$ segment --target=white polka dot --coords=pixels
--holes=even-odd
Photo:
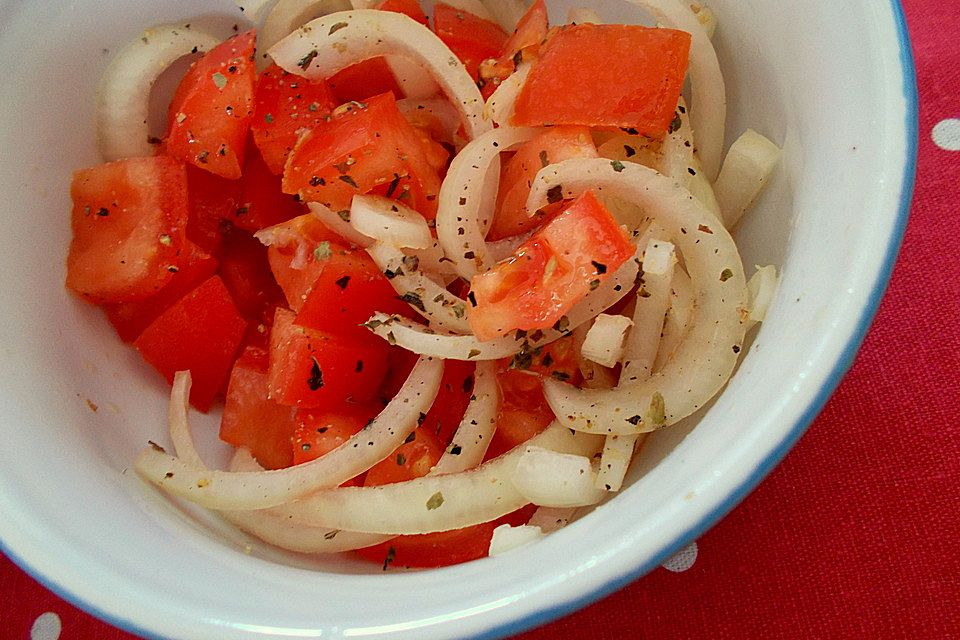
[[[58,640],[60,636],[62,626],[60,617],[55,612],[47,612],[40,615],[34,622],[31,629],[30,640]]]
[[[945,119],[936,124],[933,128],[931,135],[934,142],[943,149],[949,151],[960,151],[960,119]]]
[[[698,555],[698,547],[696,542],[693,542],[662,564],[662,567],[669,571],[677,573],[685,571],[691,568],[695,562]]]

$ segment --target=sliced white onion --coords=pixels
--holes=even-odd
[[[615,492],[621,489],[626,473],[633,458],[638,442],[645,438],[648,434],[634,434],[630,435],[607,435],[599,463],[595,484],[598,489],[611,492]]]
[[[758,197],[779,160],[781,153],[780,148],[764,136],[748,128],[733,144],[725,157],[722,169],[714,187],[723,215],[724,222],[728,228],[733,228]]]
[[[487,341],[479,341],[475,335],[450,335],[438,333],[428,327],[401,317],[377,313],[365,325],[371,331],[389,342],[421,355],[431,355],[446,359],[477,361],[505,358],[524,350],[536,349],[564,336],[618,302],[630,291],[638,270],[638,260],[629,260],[582,300],[552,328],[523,335],[512,334]]]
[[[755,324],[763,321],[777,288],[778,278],[776,268],[771,265],[756,268],[757,270],[747,283],[749,302],[748,329]]]
[[[351,6],[350,0],[277,0],[264,22],[258,34],[258,50],[266,52],[277,43],[309,21],[323,15],[349,10]]]
[[[677,111],[679,126],[665,137],[660,148],[660,164],[653,167],[684,185],[698,200],[718,218],[721,217],[720,208],[711,183],[707,178],[695,149],[694,134],[690,121],[690,114],[682,95],[678,102]]]
[[[713,44],[698,19],[685,0],[628,0],[634,4],[645,9],[667,27],[688,32],[691,36],[689,71],[693,106],[691,114],[692,127],[696,138],[698,150],[708,179],[714,182],[719,172],[724,138],[726,114],[726,99],[724,81]]]
[[[360,247],[365,248],[373,243],[374,239],[359,232],[349,221],[349,215],[346,219],[339,214],[334,212],[323,204],[315,202],[308,203],[309,211],[328,228],[338,235]],[[261,231],[255,235],[263,241],[261,237]]]
[[[433,474],[447,474],[465,471],[481,464],[495,432],[500,401],[500,392],[496,377],[496,370],[494,362],[477,362],[474,380],[474,389],[469,403],[462,419],[447,449],[433,469]]]
[[[605,492],[595,486],[596,473],[591,464],[590,458],[584,456],[561,453],[533,445],[527,445],[510,479],[516,489],[531,503],[543,506],[559,508],[585,506],[596,504],[604,497]]]
[[[573,351],[576,355],[578,366],[583,377],[583,388],[609,388],[615,386],[617,382],[617,377],[611,369],[602,366],[584,357],[582,353],[582,346],[592,325],[588,322],[576,328],[572,333],[573,345]]]
[[[429,70],[416,60],[402,56],[387,56],[386,61],[398,84],[405,97],[415,99],[428,99],[440,93],[441,87],[431,74]]]
[[[401,113],[410,120],[418,113],[423,112],[437,119],[440,123],[443,135],[440,140],[449,144],[459,147],[456,133],[460,125],[460,115],[447,99],[439,98],[405,98],[397,101],[397,106]]]
[[[554,380],[546,380],[544,386],[547,400],[560,421],[569,428],[598,433],[624,434],[647,432],[675,422],[692,413],[721,390],[733,371],[745,332],[740,312],[746,308],[746,286],[741,260],[731,236],[686,189],[660,174],[643,166],[625,163],[613,164],[604,159],[574,159],[551,165],[541,170],[535,179],[528,207],[544,206],[549,188],[561,187],[563,198],[572,198],[589,189],[610,193],[641,204],[669,233],[669,237],[683,255],[696,295],[695,313],[691,328],[675,355],[663,368],[648,379],[612,390],[582,390]]]
[[[149,106],[151,89],[158,78],[172,63],[187,55],[211,50],[220,43],[220,39],[205,31],[187,25],[161,25],[148,29],[117,52],[102,75],[97,93],[96,123],[98,146],[103,159],[108,162],[131,157],[151,156],[154,150],[149,140]]]
[[[508,524],[504,524],[495,528],[489,546],[488,557],[494,557],[525,546],[543,538],[544,534],[538,526],[522,525],[515,527]]]
[[[470,334],[471,330],[467,317],[469,303],[456,296],[421,272],[418,258],[407,256],[396,247],[382,242],[377,242],[367,248],[367,252],[384,273],[398,294],[400,298],[429,320],[431,327],[463,334]]]
[[[674,270],[671,282],[670,305],[665,318],[660,344],[653,367],[654,372],[659,371],[670,358],[687,333],[692,316],[695,299],[690,279],[684,270],[677,266]]]
[[[700,24],[709,38],[713,38],[717,25],[717,19],[715,14],[712,9],[706,5],[699,2],[691,2],[689,5],[691,10],[695,15]]]
[[[484,105],[483,118],[501,127],[508,125],[510,119],[513,115],[517,99],[532,69],[532,64],[522,61],[515,71],[499,85]]]
[[[253,473],[234,473],[216,470],[202,470],[157,448],[149,447],[138,456],[135,467],[142,476],[168,492],[204,506],[221,510],[243,510],[269,507],[293,500],[325,487],[336,487],[389,456],[417,426],[420,414],[428,411],[438,391],[443,370],[442,362],[431,358],[421,358],[396,396],[370,424],[335,450],[316,460],[290,468]]]
[[[517,510],[528,503],[525,497],[514,488],[511,477],[525,451],[522,446],[472,470],[457,474],[430,475],[404,482],[371,487],[344,487],[320,491],[303,499],[271,510],[275,514],[299,519],[309,524],[343,530],[400,535],[429,533],[465,527],[490,521]],[[602,443],[594,436],[575,434],[555,423],[526,443],[558,452],[591,457]]]
[[[350,211],[350,223],[360,234],[400,248],[424,249],[432,245],[432,235],[426,221],[421,214],[397,202],[380,196],[358,195],[352,199]]]
[[[643,263],[644,274],[649,274],[659,276],[664,276],[671,270],[676,262],[676,257],[675,248],[672,243],[658,239],[650,239],[644,252]]]
[[[251,22],[256,23],[262,23],[261,14],[272,4],[272,0],[234,0],[238,7]]]
[[[487,241],[486,246],[489,259],[495,262],[499,262],[508,258],[516,252],[522,244],[531,238],[536,230],[533,229],[527,232],[514,236],[495,241]]]
[[[619,315],[599,314],[589,330],[581,347],[581,354],[586,358],[604,367],[610,368],[619,363],[622,356],[626,335],[633,323],[632,319]]]
[[[607,159],[633,162],[663,171],[662,162],[661,142],[644,136],[624,134],[614,134],[596,148],[599,156]]]
[[[396,55],[408,57],[424,65],[436,79],[446,95],[459,111],[467,136],[472,140],[492,128],[482,117],[483,100],[478,88],[456,56],[431,30],[404,14],[371,10],[356,10],[336,13],[313,20],[279,42],[269,50],[270,56],[285,70],[311,78],[326,78],[348,66],[374,57]]]
[[[576,514],[577,508],[563,508],[539,507],[534,513],[527,525],[538,527],[545,535],[556,531],[568,525]]]
[[[581,7],[574,7],[569,10],[567,16],[567,22],[571,24],[602,24],[602,21],[597,13],[592,9]]]
[[[524,0],[484,0],[484,4],[492,15],[493,19],[509,34],[514,32],[520,20],[526,12],[528,3]]]
[[[485,237],[493,216],[499,177],[499,154],[512,149],[532,139],[539,129],[502,127],[491,131],[468,143],[453,160],[440,189],[436,222],[437,238],[458,274],[467,280],[493,265],[487,254]]]

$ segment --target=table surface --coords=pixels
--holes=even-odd
[[[743,503],[694,544],[661,568],[592,606],[520,637],[524,640],[555,638],[819,638],[960,638],[960,428],[960,327],[960,234],[957,230],[960,178],[960,0],[903,0],[914,48],[920,93],[920,151],[916,192],[900,258],[876,320],[853,367],[810,430],[776,470]],[[0,555],[0,637],[45,640],[64,638],[131,639],[130,635],[93,618],[50,593]]]

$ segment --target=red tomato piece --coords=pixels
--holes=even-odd
[[[103,305],[108,318],[120,337],[125,342],[132,342],[162,313],[174,303],[206,280],[216,272],[218,263],[216,259],[188,240],[177,264],[177,271],[163,288],[155,294],[143,300]]]
[[[285,304],[284,295],[272,275],[267,257],[267,248],[246,231],[234,229],[226,234],[221,254],[219,273],[239,311],[247,320],[257,324],[272,322],[275,307]]]
[[[436,465],[444,451],[444,445],[437,436],[423,429],[423,424],[408,436],[407,441],[399,447],[389,456],[368,470],[364,482],[364,486],[373,486],[390,484],[410,480],[424,476]]]
[[[509,38],[508,34],[496,23],[442,3],[436,3],[434,10],[434,27],[437,35],[465,65],[471,78],[479,80],[478,70],[481,62],[488,59],[497,57]]]
[[[585,127],[572,127],[562,126],[548,129],[520,147],[511,159],[503,164],[496,208],[489,238],[495,240],[513,236],[537,227],[558,210],[558,206],[548,206],[531,216],[527,214],[526,204],[534,178],[540,169],[547,165],[573,158],[597,158],[598,154],[589,129]]]
[[[201,411],[207,411],[216,397],[225,387],[247,324],[238,311],[221,279],[215,275],[172,305],[144,330],[134,344],[146,360],[170,382],[177,371],[190,370],[193,380],[190,398],[192,404]]]
[[[306,206],[298,201],[296,197],[282,193],[282,178],[272,173],[258,150],[254,148],[248,150],[243,175],[241,191],[236,206],[229,219],[236,227],[252,232],[290,220],[307,212]]]
[[[306,408],[327,408],[338,407],[348,402],[363,404],[371,402],[376,396],[387,370],[388,345],[381,340],[359,339],[351,335],[327,333],[295,325],[293,312],[277,308],[270,343],[269,397],[281,404]]]
[[[504,80],[515,71],[519,53],[523,59],[535,59],[539,54],[539,49],[548,32],[548,15],[544,0],[536,0],[520,20],[514,32],[501,49],[498,57],[486,60],[481,63],[479,71],[485,98]]]
[[[545,225],[517,250],[515,254],[489,271],[476,275],[471,282],[471,290],[476,303],[469,317],[470,324],[479,339],[488,340],[516,330],[533,330],[551,327],[569,310],[634,254],[634,248],[607,209],[588,191],[572,203],[567,209]]]
[[[428,20],[418,0],[383,0],[376,8],[383,11],[388,11],[402,13],[412,18],[425,26],[428,24]]]
[[[187,219],[187,185],[185,169],[181,163],[167,156],[126,159],[75,172],[71,184],[73,236],[67,260],[67,287],[93,303],[124,302],[144,299],[154,294],[170,282],[176,270],[177,260],[184,248]]]
[[[681,31],[629,25],[603,25],[583,24],[564,27],[555,31],[540,50],[540,57],[518,97],[512,122],[516,126],[538,126],[558,124],[627,128],[643,135],[658,137],[665,133],[674,117],[688,62],[690,35]]]
[[[336,102],[341,105],[353,101],[365,101],[372,97],[386,93],[391,93],[395,96],[402,96],[403,92],[395,78],[391,69],[383,57],[379,57],[366,60],[348,67],[338,72],[329,78],[327,82]]]
[[[337,250],[314,262],[320,267],[316,277],[304,293],[305,297],[296,319],[298,325],[323,331],[354,335],[359,339],[376,340],[362,325],[378,311],[390,314],[401,314],[409,317],[413,315],[408,305],[397,298],[396,292],[388,280],[364,250]]]
[[[494,529],[502,524],[517,526],[528,522],[537,508],[532,504],[491,522],[450,531],[421,535],[399,536],[387,542],[356,551],[360,556],[370,561],[382,564],[384,571],[391,566],[429,568],[455,565],[487,556]]]
[[[381,185],[386,185],[403,176],[414,175],[425,188],[424,201],[435,199],[439,191],[439,177],[430,180],[429,161],[419,135],[400,113],[392,94],[382,94],[371,99],[366,103],[351,103],[338,109],[330,121],[316,127],[302,137],[288,159],[284,174],[283,192],[299,195],[303,201],[318,201],[336,211],[347,210],[354,195],[367,193]],[[409,204],[415,208],[424,203],[414,201]]]
[[[300,409],[296,411],[296,419],[297,427],[292,440],[292,452],[294,464],[300,464],[311,461],[333,451],[361,430],[380,412],[376,406],[366,405],[346,404],[331,410]],[[366,474],[363,473],[345,482],[339,486],[362,486]]]
[[[450,360],[444,362],[444,371],[437,397],[417,431],[433,433],[444,445],[450,442],[464,415],[472,393],[474,384],[475,364],[470,362]]]
[[[234,220],[239,205],[242,182],[238,180],[229,180],[190,165],[186,165],[189,205],[189,214],[186,232],[189,239],[210,253],[217,254],[223,240],[224,220]]]
[[[236,447],[246,447],[265,469],[276,469],[288,467],[295,461],[290,449],[295,427],[293,414],[295,410],[268,400],[267,353],[263,350],[248,346],[234,365],[230,376],[219,434],[221,440]]]
[[[171,102],[168,113],[168,132],[165,147],[168,154],[225,178],[236,179],[241,177],[247,134],[253,117],[256,76],[255,63],[255,30],[250,30],[225,41],[193,63],[178,88]]]
[[[302,131],[313,127],[322,122],[338,104],[326,82],[322,80],[310,80],[288,72],[273,64],[260,74],[256,91],[256,106],[251,127],[254,139],[271,173],[278,175],[282,174],[288,156],[296,144]]]

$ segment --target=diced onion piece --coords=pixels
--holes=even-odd
[[[689,70],[693,107],[691,119],[699,153],[708,179],[714,181],[719,172],[724,138],[726,114],[726,99],[724,82],[716,52],[710,39],[695,14],[685,0],[628,0],[634,4],[647,10],[660,22],[668,27],[690,33],[691,41]]]
[[[517,99],[526,82],[532,68],[532,64],[522,61],[513,74],[503,80],[487,101],[483,110],[483,118],[501,127],[509,125],[509,121],[513,116]]]
[[[606,437],[604,446],[599,463],[596,479],[596,487],[604,491],[615,492],[621,489],[626,473],[633,458],[638,442],[646,438],[647,434],[633,434],[631,435],[611,435]]]
[[[749,304],[748,323],[749,327],[764,320],[770,304],[776,291],[778,280],[776,268],[771,265],[758,267],[756,272],[749,280],[747,284]]]
[[[491,521],[525,506],[529,502],[513,485],[510,479],[524,451],[523,445],[470,471],[455,474],[429,475],[409,481],[379,486],[361,487],[344,487],[316,492],[302,500],[274,508],[272,512],[281,516],[298,518],[313,525],[345,530],[399,535],[429,533],[460,528]],[[585,434],[574,434],[555,423],[526,443],[554,451],[582,456],[592,456],[601,444],[596,437]]]
[[[694,319],[686,338],[663,369],[646,380],[609,390],[581,390],[549,378],[544,384],[546,398],[558,419],[569,428],[596,433],[624,434],[647,432],[671,424],[696,411],[722,388],[733,371],[745,332],[740,312],[746,307],[746,285],[740,256],[729,232],[685,189],[671,180],[643,166],[625,163],[615,166],[605,159],[571,159],[542,168],[535,179],[528,206],[536,208],[546,203],[548,190],[560,187],[564,199],[575,197],[590,188],[641,204],[664,227],[684,258],[696,296]]]
[[[422,324],[397,316],[377,313],[364,325],[371,331],[389,342],[421,355],[430,355],[442,358],[471,361],[493,360],[511,356],[526,348],[532,349],[549,343],[571,332],[620,300],[630,291],[638,271],[637,260],[628,260],[582,300],[551,328],[542,330],[539,339],[512,334],[488,341],[479,341],[475,335],[450,335],[438,333]]]
[[[135,467],[142,476],[170,493],[207,507],[222,510],[243,510],[269,507],[300,498],[322,488],[337,486],[389,456],[417,426],[419,415],[428,411],[438,391],[443,370],[442,362],[431,358],[421,358],[396,396],[370,424],[335,450],[311,462],[284,469],[247,473],[234,473],[216,470],[202,470],[157,448],[149,447],[138,456]]]
[[[539,527],[543,534],[547,534],[552,533],[568,525],[576,514],[578,508],[563,508],[541,507],[536,510],[531,518],[528,522],[528,526],[534,526]]]
[[[462,278],[469,280],[477,273],[491,267],[492,263],[487,254],[486,235],[492,219],[500,173],[499,154],[512,149],[532,139],[539,131],[534,128],[518,128],[502,127],[488,132],[466,145],[452,161],[440,190],[436,223],[437,237],[453,267]]]
[[[350,212],[350,223],[359,234],[401,248],[424,249],[432,245],[432,236],[426,221],[421,214],[401,204],[383,197],[367,195],[356,195],[352,200]]]
[[[596,504],[604,497],[605,491],[596,489],[595,482],[596,474],[588,457],[561,453],[529,444],[520,459],[510,479],[516,489],[531,503],[542,506],[555,507],[575,507]]]
[[[644,273],[653,275],[662,276],[668,273],[676,262],[676,257],[675,248],[673,244],[664,240],[655,238],[649,240],[644,252],[643,263],[643,267]]]
[[[383,242],[377,242],[367,248],[367,252],[378,266],[382,270],[400,298],[429,320],[432,327],[469,335],[471,331],[467,318],[468,303],[450,292],[420,271],[420,262],[418,258],[406,255],[396,247]]]
[[[258,35],[258,50],[266,52],[277,43],[309,21],[323,15],[349,10],[351,6],[350,0],[278,0],[264,21]]]
[[[513,33],[519,22],[526,12],[528,3],[524,0],[484,0],[484,4],[488,10],[492,15],[492,19],[496,22],[508,33]]]
[[[722,169],[714,187],[723,215],[724,222],[728,228],[733,228],[756,199],[767,182],[780,157],[781,151],[773,142],[749,128],[731,146],[724,161]]]
[[[583,375],[583,388],[609,388],[616,385],[617,379],[612,370],[602,366],[584,357],[582,351],[583,344],[591,327],[590,323],[585,323],[574,330],[572,334],[573,342],[573,351],[576,355],[578,367]]]
[[[597,13],[592,9],[581,7],[574,7],[569,10],[567,16],[567,22],[571,24],[603,24]]]
[[[653,366],[653,372],[659,371],[670,358],[687,333],[692,315],[694,302],[694,294],[689,277],[683,269],[676,267],[671,281],[670,306],[666,315],[656,359]]]
[[[363,248],[367,247],[373,243],[374,239],[361,233],[351,224],[349,220],[336,213],[321,203],[312,202],[307,204],[311,213],[332,231],[356,245]],[[258,232],[257,237],[264,241],[261,237],[262,232]]]
[[[581,347],[581,352],[584,357],[596,363],[609,368],[619,363],[623,353],[624,342],[628,331],[633,324],[632,319],[619,315],[599,314],[588,332]]]
[[[505,523],[495,528],[489,546],[488,557],[494,557],[524,546],[542,539],[544,535],[539,527],[527,525],[514,526]]]
[[[186,25],[161,25],[146,30],[140,36],[126,44],[111,60],[101,78],[97,94],[96,122],[98,146],[103,159],[108,162],[126,158],[152,155],[155,151],[149,140],[149,105],[151,90],[158,77],[175,61],[189,54],[208,51],[220,44],[220,39],[205,31]]]
[[[433,469],[431,473],[440,474],[461,472],[475,467],[481,464],[495,432],[500,400],[500,392],[496,377],[496,368],[493,362],[479,362],[476,366],[474,388],[471,398],[463,417],[447,449]]]
[[[336,13],[313,20],[279,42],[268,51],[270,55],[284,70],[311,78],[327,78],[350,65],[380,56],[399,55],[415,60],[429,70],[458,111],[468,138],[473,139],[493,128],[482,117],[483,100],[478,88],[456,56],[431,30],[404,14],[371,10],[355,10]]]

